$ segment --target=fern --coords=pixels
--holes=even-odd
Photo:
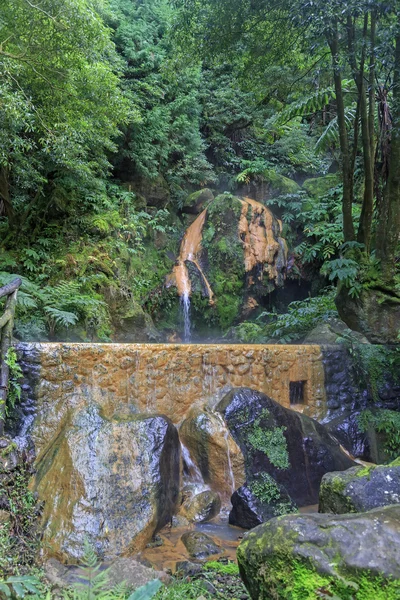
[[[0,592],[7,598],[12,598],[13,596],[17,598],[24,598],[28,594],[34,594],[39,595],[40,593],[39,587],[40,583],[35,577],[29,576],[11,576],[4,580],[0,580]]]
[[[78,576],[80,581],[74,584],[71,589],[64,592],[64,600],[151,600],[163,584],[157,579],[149,582],[136,590],[128,596],[127,586],[124,582],[112,588],[110,586],[109,569],[102,570],[94,549],[86,539],[84,546],[84,555],[82,561],[83,565]]]

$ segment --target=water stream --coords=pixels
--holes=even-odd
[[[184,325],[184,335],[183,333],[184,342],[189,343],[191,339],[191,332],[190,309],[190,295],[186,290],[180,297],[180,301],[182,309]]]

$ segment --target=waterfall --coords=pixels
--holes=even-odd
[[[190,310],[190,297],[189,293],[185,292],[180,296],[180,301],[182,308],[184,323],[184,342],[190,342],[191,334]]]

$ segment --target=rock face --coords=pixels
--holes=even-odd
[[[263,481],[258,482],[262,485],[253,491],[246,485],[236,490],[231,499],[232,509],[229,515],[229,523],[247,529],[251,529],[270,519],[282,514],[286,514],[295,510],[289,496],[282,486],[278,486],[270,477],[269,485],[266,491],[269,495],[265,498],[262,497],[262,487]],[[256,494],[260,489],[261,493]]]
[[[193,208],[187,207],[187,211],[200,213],[195,221],[189,225],[182,240],[177,260],[172,273],[166,278],[166,287],[176,286],[179,297],[192,296],[192,304],[201,303],[202,319],[207,313],[223,328],[231,326],[246,305],[246,314],[258,306],[258,301],[274,289],[283,285],[286,275],[288,249],[285,241],[282,237],[282,224],[263,203],[247,196],[237,197],[230,194],[220,194],[210,202],[211,197],[205,190],[198,194],[193,194],[188,201],[193,203]],[[205,295],[209,298],[210,308],[206,309],[201,297]],[[296,184],[288,180],[282,183],[291,183],[297,188]],[[222,287],[221,278],[226,282]]]
[[[300,507],[317,503],[319,486],[323,475],[332,470],[344,470],[356,464],[340,449],[339,443],[331,437],[324,426],[300,413],[284,408],[265,394],[246,388],[240,388],[230,391],[216,408],[223,416],[234,438],[240,447],[245,458],[246,480],[251,483],[258,473],[268,473],[280,485],[284,487],[293,501]]]
[[[319,500],[319,512],[324,513],[340,514],[354,512],[363,512],[376,508],[400,503],[400,459],[388,466],[354,467],[342,472],[327,473],[322,479]]]
[[[234,490],[244,483],[244,460],[242,452],[230,434],[222,418],[216,414],[195,409],[190,412],[188,417],[182,424],[179,431],[181,441],[188,449],[192,458],[201,472],[204,482],[210,486],[212,490],[219,493],[225,500],[229,499]]]
[[[379,591],[389,578],[400,580],[400,506],[389,506],[362,514],[333,516],[317,514],[299,515],[289,515],[271,520],[257,527],[246,534],[237,551],[240,572],[244,582],[253,600],[282,597],[276,595],[276,590],[287,590],[292,585],[302,586],[296,575],[301,564],[307,583],[307,595],[297,597],[317,598],[317,589],[325,589],[328,597],[334,596],[331,585],[336,585],[338,577],[343,577],[350,586],[347,592],[352,598],[359,577],[372,578],[380,575],[384,580],[379,582]],[[312,571],[322,574],[320,578],[314,576]],[[316,588],[311,590],[314,582]]]
[[[201,532],[195,532],[191,531],[184,534],[181,539],[191,557],[197,559],[203,559],[209,556],[222,553],[223,549],[218,545],[214,541],[211,537]]]
[[[148,416],[125,412],[107,420],[96,405],[92,404],[73,415],[70,423],[61,428],[38,461],[33,487],[46,502],[43,515],[47,553],[60,559],[75,559],[83,553],[83,543],[86,537],[101,557],[108,559],[139,551],[151,538],[153,534],[170,520],[175,510],[179,496],[180,480],[180,446],[177,430],[167,418],[160,416]]]
[[[358,298],[351,298],[346,288],[342,287],[335,299],[335,302],[341,319],[352,329],[364,335],[371,343],[380,344],[398,344],[398,332],[400,328],[400,300],[398,296],[389,296],[379,289],[364,289]]]

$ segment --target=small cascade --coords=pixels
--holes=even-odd
[[[199,493],[210,488],[205,483],[199,468],[192,459],[189,451],[187,447],[181,442],[181,446],[182,458],[184,470],[184,476],[186,480],[186,483],[193,485],[195,489],[195,493]]]
[[[220,413],[216,412],[212,414],[214,414],[217,420],[221,423],[221,427],[224,432],[224,438],[226,445],[227,454],[228,472],[229,482],[230,480],[232,495],[235,490],[235,479],[233,471],[229,443],[229,439],[230,433]]]
[[[182,309],[184,324],[184,342],[190,342],[191,336],[191,332],[190,309],[190,297],[188,293],[184,292],[180,297],[180,301]]]

